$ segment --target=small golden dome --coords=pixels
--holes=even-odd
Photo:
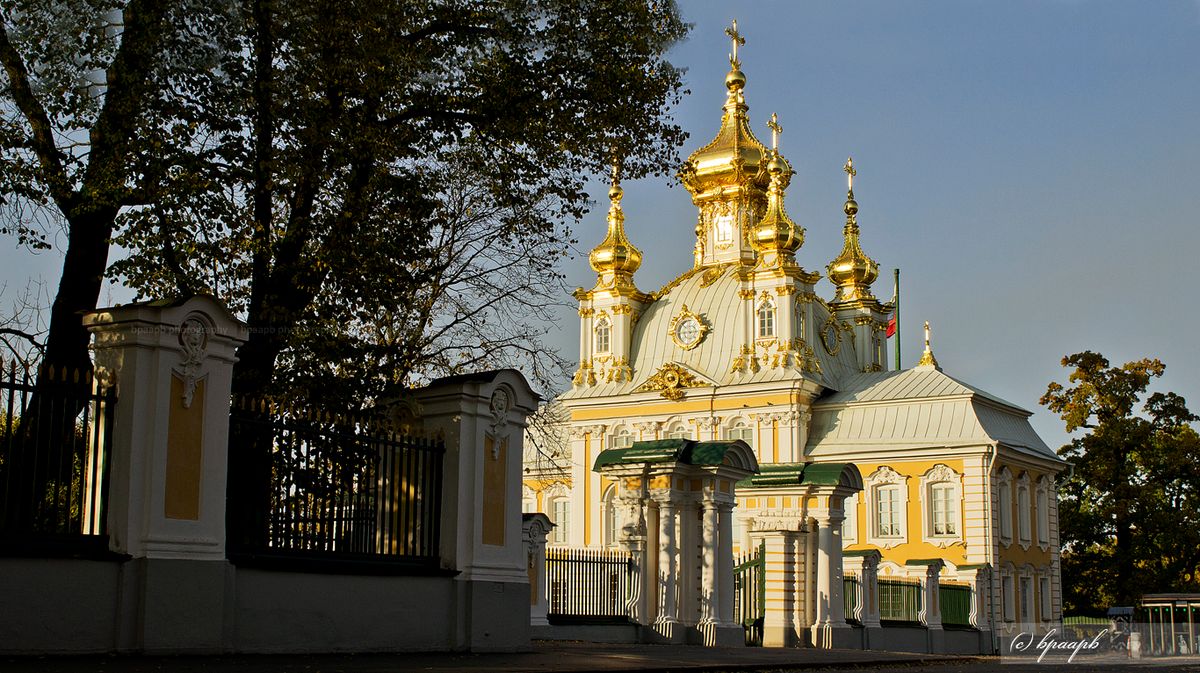
[[[846,222],[844,226],[844,246],[841,254],[827,266],[827,276],[836,288],[835,301],[849,301],[874,299],[870,286],[878,276],[878,264],[863,252],[859,240],[859,229],[856,219],[858,205],[854,197],[852,186],[853,177],[857,174],[849,158],[844,169],[848,174],[849,185],[846,202],[843,209],[846,215]]]
[[[785,179],[789,178],[793,171],[775,151],[767,166],[771,181],[768,189],[766,214],[754,227],[751,233],[751,244],[758,253],[771,252],[784,252],[792,254],[803,245],[805,231],[787,215],[784,206],[784,187]]]
[[[620,185],[617,168],[614,164],[612,185],[609,190],[610,206],[607,219],[608,225],[606,237],[589,255],[590,266],[598,273],[620,273],[632,275],[640,266],[642,261],[642,252],[630,243],[624,231],[624,214],[620,203],[623,196],[623,190]]]

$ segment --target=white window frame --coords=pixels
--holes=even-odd
[[[1028,550],[1032,543],[1032,511],[1030,481],[1028,473],[1024,471],[1017,480],[1017,531],[1018,543],[1023,549]]]
[[[758,339],[768,339],[777,337],[777,304],[772,298],[764,294],[756,305],[756,333]]]
[[[1018,602],[1018,610],[1017,619],[1021,625],[1033,624],[1035,620],[1035,582],[1032,566],[1026,565],[1017,575],[1015,586]],[[1028,587],[1028,594],[1023,591],[1023,587]]]
[[[596,322],[594,329],[594,352],[597,354],[611,354],[611,343],[612,323],[606,315],[602,315]]]
[[[1050,575],[1046,572],[1039,573],[1037,587],[1041,621],[1051,621],[1052,617],[1052,584]]]
[[[571,505],[569,497],[565,496],[558,496],[551,499],[547,504],[547,514],[555,525],[550,534],[549,543],[555,545],[566,545],[570,543]],[[560,504],[563,508],[562,512],[558,511]],[[560,522],[560,518],[566,520]]]
[[[1047,551],[1051,543],[1050,518],[1050,511],[1052,495],[1050,480],[1047,476],[1042,476],[1037,483],[1036,493],[1037,543],[1041,551]]]
[[[996,500],[998,515],[999,540],[1003,546],[1010,546],[1013,540],[1013,508],[1012,475],[1006,466],[1001,471],[997,480],[997,496]]]
[[[619,544],[620,539],[619,532],[621,526],[619,507],[616,496],[617,492],[617,484],[611,484],[606,490],[602,498],[603,506],[603,534],[604,546],[608,548],[616,548]]]
[[[669,425],[662,437],[666,439],[678,438],[683,439],[692,439],[692,433],[685,423],[681,421],[675,421]]]
[[[740,439],[753,449],[755,429],[751,422],[739,417],[734,419],[731,423],[725,430],[725,439]]]
[[[908,490],[907,483],[908,477],[900,474],[888,466],[881,466],[866,479],[867,505],[866,513],[869,518],[867,522],[867,543],[885,549],[892,548],[908,541],[907,514]],[[898,494],[896,520],[899,531],[898,535],[881,535],[879,528],[879,494],[881,489],[889,489],[894,487]]]
[[[1001,616],[1003,621],[1011,623],[1015,621],[1016,614],[1015,607],[1016,599],[1015,590],[1015,582],[1012,570],[1006,569],[1001,572]]]
[[[844,517],[842,525],[842,542],[844,546],[856,544],[858,540],[858,525],[859,519],[858,512],[858,508],[860,500],[858,492],[845,498],[843,502],[843,507]]]
[[[923,541],[930,544],[943,548],[963,541],[962,500],[962,475],[946,465],[940,463],[935,465],[920,478],[920,492],[923,503],[922,511],[924,519],[923,524]],[[937,488],[949,488],[949,502],[948,523],[953,526],[954,533],[935,533],[935,512],[936,504],[933,494]]]
[[[628,427],[620,426],[611,436],[609,442],[609,448],[627,448],[631,446],[634,441],[636,441],[634,433]]]

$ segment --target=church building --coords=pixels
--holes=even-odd
[[[896,306],[877,297],[878,264],[869,254],[870,227],[860,233],[852,161],[846,161],[848,188],[842,214],[843,248],[822,252],[804,248],[805,230],[786,213],[785,196],[794,170],[779,150],[780,127],[774,114],[765,126],[772,136],[768,147],[753,133],[736,39],[719,129],[712,141],[691,153],[678,175],[697,209],[693,265],[657,291],[639,289],[635,276],[644,259],[636,245],[638,222],[626,224],[618,173],[614,168],[605,236],[588,258],[598,277],[593,288],[576,290],[580,330],[579,363],[571,389],[560,396],[565,428],[561,462],[568,472],[557,476],[530,466],[525,485],[526,510],[545,512],[556,524],[550,544],[591,548],[616,547],[622,526],[619,485],[593,469],[600,453],[648,440],[744,440],[762,467],[832,463],[853,465],[861,476],[861,489],[841,502],[840,542],[847,561],[862,552],[878,551],[878,577],[917,577],[929,560],[940,560],[943,581],[981,581],[980,620],[998,636],[1047,627],[1061,620],[1061,589],[1055,477],[1067,467],[1031,428],[1028,411],[950,375],[933,356],[927,324],[925,348],[916,367],[894,371],[888,362],[887,324]],[[767,498],[739,486],[733,516],[733,544],[745,552],[762,517],[794,518],[798,531],[805,530],[813,503],[803,498]],[[835,287],[831,298],[818,295],[817,284],[824,277]]]

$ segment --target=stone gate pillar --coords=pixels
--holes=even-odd
[[[546,570],[546,549],[547,537],[554,525],[544,513],[523,513],[522,518],[522,539],[526,547],[529,582],[530,586],[530,626],[548,626],[548,592]]]
[[[846,617],[857,619],[864,628],[863,649],[869,649],[881,643],[881,622],[878,592],[878,565],[881,559],[881,553],[876,549],[854,552],[844,552],[843,557],[843,566],[844,574],[854,574],[858,577],[855,614]]]
[[[92,335],[97,374],[115,382],[118,400],[113,421],[109,481],[109,525],[111,550],[131,556],[133,561],[122,566],[122,610],[117,614],[118,650],[190,652],[214,652],[222,649],[226,563],[226,496],[230,390],[236,349],[247,339],[247,329],[211,296],[196,296],[182,301],[139,303],[97,310],[83,316],[83,323]]]
[[[522,539],[521,485],[524,428],[539,399],[523,376],[514,369],[444,377],[415,392],[424,431],[445,437],[440,548],[443,564],[458,571],[459,597],[456,605],[460,646],[476,651],[502,651],[522,649],[529,645],[530,620],[513,616],[525,614],[530,602],[527,555]]]

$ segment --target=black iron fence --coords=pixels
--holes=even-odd
[[[765,613],[765,542],[758,547],[735,558],[734,576],[735,594],[734,619],[743,625],[747,645],[761,646]]]
[[[547,551],[546,571],[548,591],[548,619],[553,623],[607,623],[628,621],[629,605],[637,579],[638,569],[633,557],[620,551],[593,549],[573,549],[549,547]]]
[[[881,620],[889,621],[912,622],[919,621],[919,613],[922,603],[922,588],[919,581],[915,580],[893,579],[882,579],[878,579],[878,588]]]
[[[443,442],[401,434],[385,424],[366,419],[271,405],[262,401],[237,400],[230,415],[230,548],[236,559],[285,557],[332,560],[389,561],[436,567],[440,564],[440,526],[444,446]]]
[[[112,422],[116,398],[115,388],[98,383],[91,372],[45,365],[32,372],[14,363],[0,363],[0,551],[12,553],[107,551],[107,490]]]

